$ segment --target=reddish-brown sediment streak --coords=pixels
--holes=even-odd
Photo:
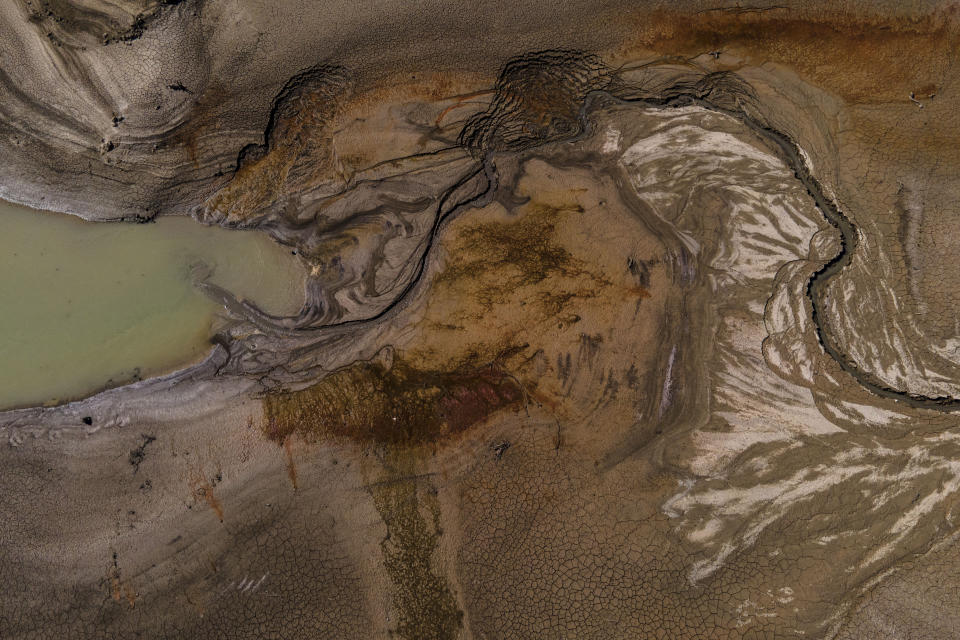
[[[464,431],[501,409],[519,405],[525,395],[518,382],[497,364],[464,367],[451,371],[431,371],[416,368],[399,359],[389,368],[377,363],[358,363],[337,372],[304,390],[270,395],[263,401],[267,419],[266,436],[281,444],[294,432],[307,438],[346,437],[354,440],[413,445],[435,441]]]
[[[439,405],[441,415],[445,418],[453,432],[463,431],[502,407],[518,403],[523,399],[522,389],[516,382],[506,377],[503,372],[492,366],[488,366],[475,374],[453,384],[446,395],[440,398]]]
[[[196,501],[204,501],[214,512],[222,523],[224,519],[224,514],[222,505],[214,492],[213,485],[199,472],[192,475],[189,483],[192,495]]]

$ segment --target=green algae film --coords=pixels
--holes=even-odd
[[[89,223],[72,216],[37,211],[0,201],[0,409],[61,402],[82,397],[103,388],[171,371],[203,358],[209,351],[212,326],[219,307],[192,284],[191,267],[202,262],[213,269],[211,281],[275,314],[296,313],[303,302],[305,273],[291,252],[260,233],[203,226],[188,218],[159,218],[155,224]]]

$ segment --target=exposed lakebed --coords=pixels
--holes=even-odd
[[[93,223],[68,215],[37,211],[0,201],[0,409],[61,402],[82,397],[100,389],[167,372],[203,358],[209,350],[220,307],[194,284],[197,274],[210,273],[209,280],[274,315],[296,314],[303,302],[305,272],[292,250],[276,243],[263,233],[204,226],[189,218],[161,217],[153,224]]]

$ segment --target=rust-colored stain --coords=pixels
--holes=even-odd
[[[223,507],[219,500],[214,493],[213,486],[201,472],[193,472],[190,477],[189,484],[193,498],[198,502],[202,501],[207,503],[214,512],[222,523],[224,519]]]
[[[651,298],[651,293],[647,287],[640,286],[627,287],[627,293],[639,299]]]
[[[137,597],[136,593],[130,585],[121,580],[119,569],[115,565],[108,576],[110,583],[111,596],[115,602],[120,603],[125,599],[132,610],[135,606],[135,602]]]
[[[292,485],[295,490],[298,488],[297,475],[297,471],[294,460],[292,450],[293,438],[292,434],[285,437],[283,441],[283,446],[286,458],[286,467],[288,476]]]
[[[936,96],[939,90],[939,86],[933,83],[928,82],[918,87],[911,92],[916,99],[931,99]]]
[[[293,433],[308,439],[326,437],[345,437],[356,441],[408,445],[434,442],[464,431],[500,409],[519,406],[524,398],[524,392],[519,383],[497,364],[465,366],[449,371],[419,369],[399,357],[389,367],[377,362],[357,363],[330,375],[312,386],[300,391],[270,394],[264,400],[267,436],[279,444],[286,443]]]

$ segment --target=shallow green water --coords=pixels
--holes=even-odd
[[[219,307],[191,284],[191,265],[201,261],[213,269],[211,280],[272,313],[296,313],[303,301],[304,271],[291,251],[258,232],[207,227],[187,218],[161,218],[154,224],[89,223],[72,216],[36,211],[0,201],[0,409],[61,402],[82,397],[103,388],[170,371],[203,358],[211,348],[209,340]]]

